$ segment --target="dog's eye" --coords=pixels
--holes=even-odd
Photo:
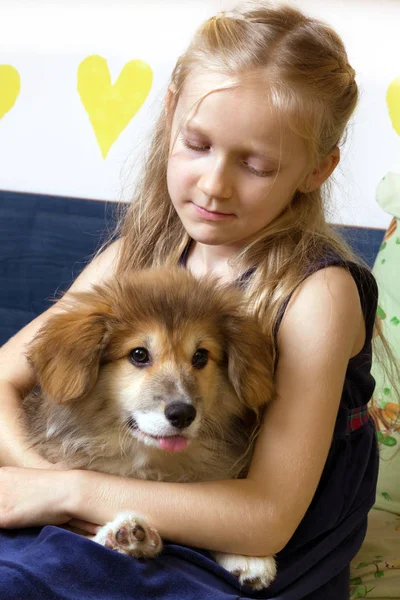
[[[130,353],[130,357],[133,364],[139,364],[141,365],[149,363],[150,359],[149,354],[146,348],[140,347],[136,348],[134,348]]]
[[[205,367],[208,361],[209,351],[203,348],[199,348],[195,353],[192,358],[192,366],[198,369],[201,369]]]

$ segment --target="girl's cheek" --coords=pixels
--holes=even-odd
[[[185,160],[180,160],[175,158],[169,160],[167,172],[167,179],[172,183],[170,184],[181,188],[186,186],[191,185],[195,182],[198,175],[196,173],[197,170],[194,167],[193,162]]]
[[[172,202],[175,206],[181,202],[186,196],[191,186],[189,177],[182,167],[175,164],[171,163],[167,170],[167,186],[168,192]]]

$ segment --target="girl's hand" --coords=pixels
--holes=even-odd
[[[30,450],[28,451],[23,451],[19,460],[15,460],[11,463],[8,463],[4,466],[10,466],[23,468],[44,469],[49,469],[53,467],[52,463],[49,462],[45,459],[35,452]]]
[[[72,519],[66,524],[62,526],[63,528],[73,532],[89,539],[93,539],[97,532],[100,526],[89,522],[78,519]]]
[[[14,464],[9,466],[28,468],[35,469],[58,470],[72,470],[70,465],[67,463],[62,461],[55,463],[50,462],[35,452],[31,452],[29,453],[25,453],[24,458],[23,464]]]
[[[75,479],[71,476],[71,472],[66,470],[55,470],[12,467],[1,467],[0,472],[0,528],[15,528],[54,524],[55,525],[67,523],[75,516],[71,512],[72,500],[74,492],[73,488]]]

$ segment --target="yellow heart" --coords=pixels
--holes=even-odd
[[[20,77],[18,72],[12,65],[0,65],[0,119],[13,107],[20,91]]]
[[[396,132],[400,135],[400,77],[398,77],[392,81],[388,88],[386,98],[387,106],[388,104],[389,115],[392,121],[392,125]]]
[[[98,55],[93,55],[83,59],[78,68],[78,82],[77,89],[84,107],[87,112],[99,145],[103,158],[105,158],[113,144],[143,104],[152,86],[153,73],[150,67],[144,60],[133,60],[125,64],[116,82],[112,86],[110,72],[106,60]]]

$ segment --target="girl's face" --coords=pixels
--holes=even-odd
[[[214,74],[192,76],[178,101],[172,123],[170,149],[167,173],[168,190],[173,204],[186,230],[192,239],[202,244],[229,246],[240,251],[249,238],[275,219],[290,202],[298,186],[303,184],[308,172],[308,159],[304,141],[289,129],[279,114],[270,104],[267,90],[260,80],[248,79],[236,88],[217,91],[211,91],[227,82],[224,76]],[[193,104],[202,96],[209,94],[193,108]],[[185,117],[181,129],[178,134],[179,125]]]

